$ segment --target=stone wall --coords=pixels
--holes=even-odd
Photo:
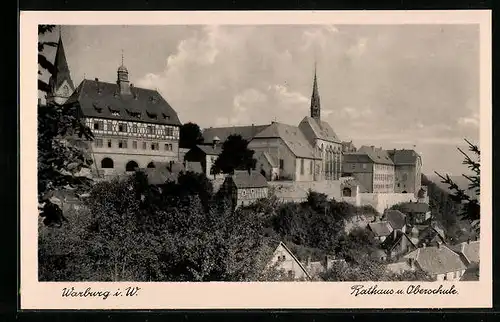
[[[396,204],[403,202],[416,201],[415,195],[412,193],[405,193],[407,194],[399,193],[382,193],[378,194],[374,193],[360,193],[360,205],[370,205],[374,207],[379,213],[383,213],[385,209],[386,209]]]
[[[339,201],[340,195],[340,181],[322,180],[324,181],[304,181],[300,182],[296,181],[273,181],[268,183],[277,197],[283,201],[301,202],[306,200],[309,189],[313,191],[326,194],[330,198],[334,198]]]

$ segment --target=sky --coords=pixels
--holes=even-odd
[[[424,173],[438,172],[459,175],[468,171],[462,163],[463,158],[457,147],[467,148],[464,138],[479,145],[479,29],[477,25],[273,25],[217,26],[190,25],[186,26],[62,26],[61,31],[72,79],[76,87],[84,78],[115,82],[117,68],[121,63],[122,51],[131,82],[136,86],[157,89],[177,112],[182,123],[195,122],[202,128],[213,126],[268,124],[273,121],[296,125],[308,114],[315,64],[321,101],[321,117],[330,123],[341,140],[352,141],[356,146],[371,145],[387,149],[400,148],[415,148],[422,155]],[[58,28],[51,34],[43,36],[45,40],[58,40]],[[50,48],[43,53],[52,61],[56,51]]]

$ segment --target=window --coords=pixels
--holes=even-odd
[[[159,150],[159,144],[154,142],[152,143],[151,144],[151,150]]]
[[[293,270],[289,270],[288,273],[288,277],[290,278],[294,278],[295,275]]]
[[[148,143],[144,142],[142,144],[142,149],[145,150],[147,149],[147,144]]]
[[[103,140],[101,139],[96,139],[95,144],[95,146],[100,148],[103,147]]]
[[[123,123],[119,124],[119,132],[127,132],[127,125],[126,123]]]
[[[138,168],[138,164],[134,161],[129,161],[126,165],[126,170],[127,172],[134,171],[135,171],[136,168]]]
[[[154,128],[153,126],[147,126],[147,134],[153,134],[155,133]]]
[[[94,122],[94,130],[99,130],[100,129],[99,126],[99,122]]]
[[[127,145],[128,141],[126,140],[119,140],[118,145],[119,148],[123,148],[126,149],[127,147]]]
[[[112,131],[113,127],[112,122],[108,122],[107,125],[107,129],[108,131]]]
[[[137,124],[133,124],[131,130],[132,133],[136,133],[138,132],[138,128]]]
[[[164,145],[165,151],[170,151],[171,149],[170,144],[166,144]]]
[[[133,149],[137,149],[137,141],[133,141],[132,144]]]
[[[300,172],[302,176],[304,173],[304,159],[301,159]]]
[[[152,162],[150,162],[147,166],[147,168],[155,168],[155,164]]]
[[[363,164],[362,167],[363,169],[367,169],[367,165],[365,164]]]
[[[310,175],[314,174],[313,173],[313,165],[314,163],[311,159],[310,164]]]
[[[166,130],[166,136],[173,136],[173,129],[174,128],[168,127],[164,130]]]
[[[109,139],[107,143],[108,148],[111,148],[112,146],[112,140]]]
[[[281,159],[279,161],[279,166],[280,170],[283,170],[284,168],[284,161],[285,160]]]

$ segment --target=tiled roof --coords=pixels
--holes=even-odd
[[[372,160],[369,155],[365,154],[366,153],[353,152],[343,153],[343,162],[348,163],[370,163],[373,161]]]
[[[400,150],[387,150],[387,152],[392,160],[393,160],[394,164],[399,165],[415,165],[419,156],[418,153],[413,150],[409,150],[404,149]]]
[[[313,159],[322,159],[318,154],[313,148],[302,132],[298,127],[277,122],[273,122],[273,123],[255,136],[254,139],[275,138],[281,138],[295,156],[297,157]]]
[[[373,222],[368,224],[368,225],[374,234],[378,237],[388,236],[392,231],[393,230],[389,222],[387,221],[376,221],[378,222]]]
[[[462,270],[467,268],[460,258],[460,256],[444,245],[420,248],[419,248],[404,256],[406,258],[413,258],[417,262],[421,269],[431,274],[440,274]]]
[[[237,188],[262,188],[268,186],[266,178],[262,174],[257,171],[253,171],[249,172],[245,170],[236,170],[231,177],[233,181]]]
[[[222,147],[221,145],[217,145],[216,144],[215,149],[213,145],[197,145],[197,149],[198,148],[206,154],[209,155],[218,155],[222,153]]]
[[[357,153],[362,153],[366,154],[370,158],[373,163],[379,164],[383,164],[392,165],[394,164],[392,160],[386,151],[380,148],[371,147],[367,146],[363,146],[358,149]]]
[[[406,215],[401,212],[397,210],[388,210],[384,215],[386,219],[391,225],[394,229],[401,229],[405,226],[406,222]]]
[[[83,80],[68,100],[67,103],[71,103],[78,102],[82,112],[85,117],[90,117],[132,121],[181,126],[177,113],[161,95],[155,90],[146,89],[137,87],[130,87],[132,94],[120,94],[119,88],[118,84],[92,80]],[[119,115],[113,113],[118,111]],[[139,117],[134,116],[139,114]]]
[[[341,143],[337,135],[327,121],[317,121],[313,118],[309,116],[305,116],[299,125],[302,124],[306,125],[311,128],[314,134],[315,138],[323,140],[337,143]]]
[[[423,229],[419,232],[418,241],[419,239],[417,246],[421,246],[424,244],[429,245],[433,239],[434,240],[437,236],[442,243],[444,240],[444,236],[437,230],[433,227],[431,226],[427,226],[427,227]]]
[[[473,263],[479,263],[480,259],[480,241],[470,241],[469,243],[467,242],[463,242],[459,244],[451,246],[449,247],[453,250],[458,253],[463,255],[467,260],[468,262]]]
[[[429,210],[429,206],[427,203],[415,202],[406,202],[401,204],[402,208],[403,211],[407,213],[427,213]]]
[[[177,182],[178,177],[180,173],[184,171],[184,166],[179,163],[173,163],[172,165],[168,162],[155,162],[155,168],[151,168],[139,169],[143,172],[148,175],[147,176],[148,183],[151,185],[160,185],[164,184],[168,182]]]
[[[460,281],[479,281],[479,265],[478,263],[474,263],[470,265],[469,266],[464,273],[461,278]]]
[[[202,134],[205,144],[212,144],[214,137],[218,137],[221,143],[227,140],[230,135],[239,134],[245,140],[249,141],[257,134],[264,129],[270,125],[269,124],[265,125],[258,125],[242,126],[220,127],[212,127],[204,129]]]

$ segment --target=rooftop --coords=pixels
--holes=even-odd
[[[237,188],[262,188],[268,186],[266,178],[260,173],[256,171],[251,171],[250,173],[246,170],[236,170],[233,175],[230,176]]]
[[[445,245],[419,248],[404,256],[406,258],[413,258],[423,270],[431,274],[441,274],[463,270],[467,268],[460,258],[460,256]]]
[[[219,139],[221,143],[227,140],[230,135],[239,135],[245,140],[249,141],[257,134],[264,129],[270,125],[268,124],[264,125],[259,125],[241,126],[219,127],[213,127],[205,128],[202,133],[205,144],[209,144],[213,143],[214,138]]]
[[[388,210],[384,215],[386,219],[391,225],[394,229],[401,229],[405,226],[406,222],[406,215],[403,213],[397,210]]]
[[[369,227],[376,237],[382,237],[390,235],[393,229],[388,221],[376,221],[378,222],[373,222],[368,224]]]

